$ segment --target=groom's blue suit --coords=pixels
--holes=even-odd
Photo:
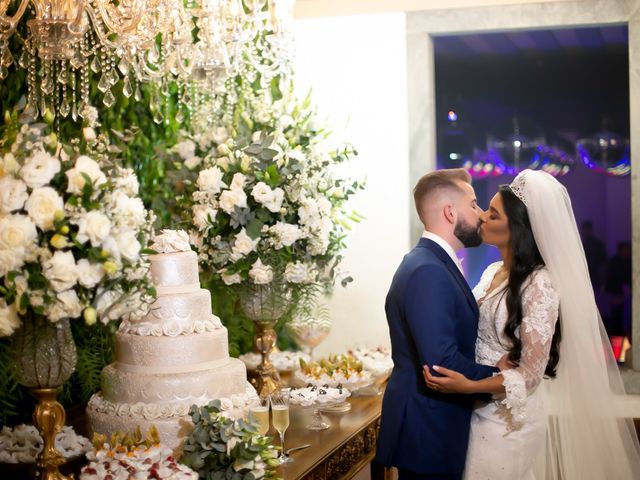
[[[416,247],[405,256],[394,277],[386,299],[385,308],[390,331],[394,368],[384,395],[376,461],[387,466],[395,466],[402,470],[439,478],[460,475],[464,469],[469,434],[473,397],[466,395],[446,395],[427,389],[422,372],[422,365],[439,365],[459,372],[471,379],[481,379],[492,375],[498,369],[474,363],[478,318],[478,307],[468,284],[451,258],[437,243],[422,237]]]

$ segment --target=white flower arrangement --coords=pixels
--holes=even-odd
[[[310,112],[298,111],[295,121],[283,129],[276,109],[287,106],[283,101],[268,107],[273,116],[267,120],[277,127],[253,132],[248,146],[240,139],[218,133],[217,139],[224,139],[224,143],[218,143],[211,137],[208,146],[185,140],[176,149],[182,156],[184,168],[189,169],[188,160],[197,157],[201,159],[193,172],[193,189],[185,204],[191,209],[191,238],[198,250],[203,270],[212,272],[212,280],[227,285],[286,283],[293,289],[303,289],[310,286],[329,286],[333,284],[335,268],[341,259],[340,253],[350,222],[360,220],[356,213],[347,211],[346,202],[363,185],[338,175],[335,166],[345,161],[355,152],[347,146],[342,152],[330,152],[324,142],[324,132],[316,131],[309,125]]]
[[[83,154],[76,145],[61,145],[53,134],[44,136],[44,126],[24,125],[0,140],[0,272],[0,336],[9,336],[20,326],[20,317],[26,315],[43,316],[53,321],[82,318],[90,325],[98,319],[105,323],[130,315],[142,313],[154,294],[148,275],[148,261],[141,255],[152,233],[153,213],[146,210],[139,197],[137,177],[130,169],[122,168],[109,159],[110,153],[106,138],[102,136],[90,143],[91,151]]]

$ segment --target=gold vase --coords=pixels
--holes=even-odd
[[[250,379],[259,396],[266,397],[281,386],[279,374],[271,362],[269,357],[276,343],[277,335],[274,328],[278,320],[283,316],[290,304],[291,295],[289,290],[281,284],[273,283],[259,285],[251,284],[247,286],[240,299],[241,308],[245,314],[254,324],[254,347],[261,356],[261,361],[254,374]]]
[[[36,461],[39,480],[60,480],[71,479],[74,477],[62,475],[57,468],[66,461],[55,447],[55,437],[65,424],[65,412],[63,406],[56,401],[56,396],[61,387],[68,379],[74,371],[77,357],[69,321],[64,319],[54,323],[49,321],[44,317],[27,312],[22,318],[22,326],[15,332],[12,342],[16,376],[19,383],[29,388],[31,392],[38,400],[33,417],[33,421],[43,439],[43,448]]]

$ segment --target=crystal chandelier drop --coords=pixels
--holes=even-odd
[[[293,7],[296,0],[197,0],[195,7],[191,10],[197,30],[189,53],[191,69],[182,71],[176,78],[181,104],[185,106],[197,122],[207,124],[207,118],[211,120],[223,101],[228,105],[235,101],[227,95],[233,95],[235,88],[226,88],[225,82],[238,77],[252,84],[259,77],[260,84],[266,88],[275,76],[286,76],[291,73],[294,53],[293,32]],[[173,78],[165,77],[164,82],[173,81]],[[161,90],[168,91],[164,85]]]
[[[289,32],[294,0],[160,0],[0,0],[0,80],[5,80],[11,66],[26,70],[28,108],[35,117],[50,112],[57,117],[77,119],[88,113],[91,78],[96,80],[102,103],[108,108],[115,104],[117,94],[141,100],[139,84],[152,81],[157,87],[152,90],[150,107],[156,122],[163,122],[163,102],[167,102],[171,83],[176,82],[181,103],[192,107],[215,94],[229,75],[238,75],[249,63],[259,70],[266,81],[288,65],[292,50]],[[264,55],[268,50],[270,60],[264,65]]]
[[[75,120],[85,114],[89,105],[90,77],[95,73],[104,106],[110,107],[115,103],[114,86],[122,79],[122,94],[127,97],[140,95],[137,84],[151,77],[154,61],[158,54],[156,41],[159,34],[173,34],[176,28],[184,27],[188,30],[191,19],[181,0],[123,0],[116,3],[105,0],[0,0],[0,79],[6,78],[10,66],[27,70],[28,106],[33,115],[49,112],[63,118],[70,116]]]

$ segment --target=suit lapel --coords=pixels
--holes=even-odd
[[[469,286],[466,280],[460,271],[458,267],[443,248],[442,248],[436,243],[429,239],[422,237],[417,246],[422,246],[427,248],[437,256],[445,265],[450,272],[465,295],[468,302],[477,317],[479,312],[477,303]]]

